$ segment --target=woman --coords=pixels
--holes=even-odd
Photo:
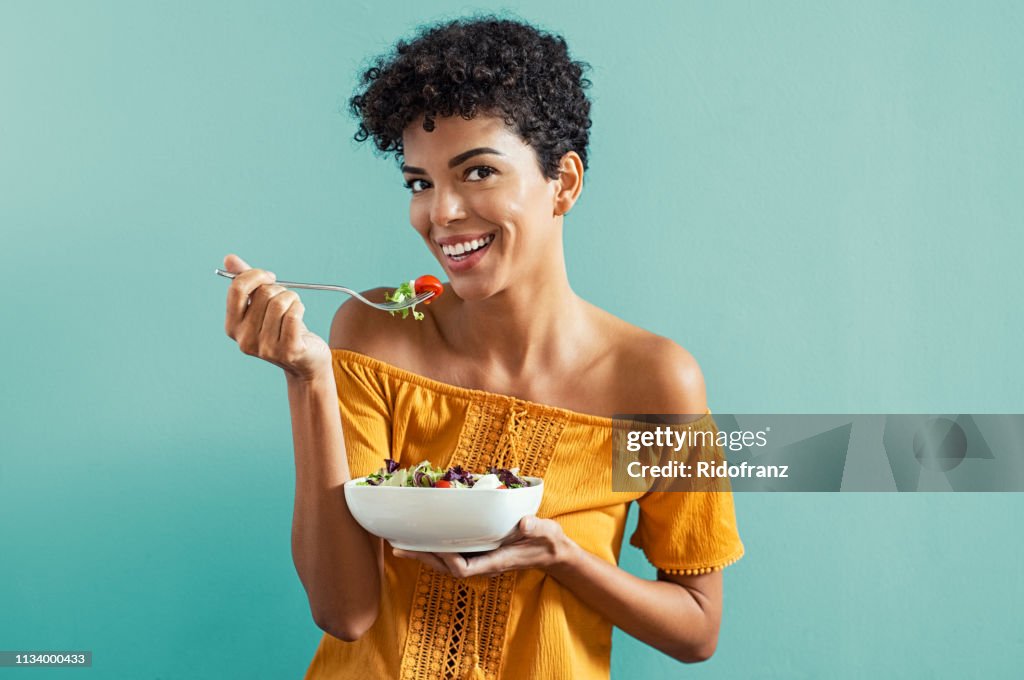
[[[609,481],[612,413],[707,413],[703,380],[695,360],[676,343],[625,323],[580,298],[569,285],[562,248],[563,222],[582,192],[590,122],[581,63],[571,61],[563,40],[516,21],[478,19],[456,21],[426,30],[369,69],[351,105],[361,122],[358,140],[373,139],[380,151],[397,152],[411,197],[410,222],[449,277],[444,294],[431,304],[423,322],[395,318],[350,300],[337,311],[327,343],[306,329],[298,295],[274,284],[274,275],[228,255],[224,266],[239,273],[229,290],[226,329],[243,350],[285,369],[297,461],[293,556],[316,622],[325,632],[306,678],[593,678],[608,677],[612,624],[682,662],[704,661],[715,649],[722,607],[722,569],[743,555],[729,493],[613,493]],[[479,471],[499,463],[545,479],[545,497],[537,517],[526,517],[502,548],[474,556],[396,551],[357,526],[346,506],[342,485],[351,478],[374,472],[390,454],[405,468],[423,460]],[[643,580],[617,567],[628,502],[640,504],[640,525],[631,539],[658,569],[657,580]],[[709,414],[697,423],[714,428]]]

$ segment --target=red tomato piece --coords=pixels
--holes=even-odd
[[[440,480],[435,484],[435,488],[452,488],[452,482],[445,480]]]
[[[424,292],[433,292],[434,294],[431,298],[427,299],[423,304],[429,304],[443,293],[443,286],[437,278],[431,275],[422,275],[414,281],[414,292],[418,295]]]
[[[505,485],[503,484],[495,488],[500,489],[505,489],[509,488]]]

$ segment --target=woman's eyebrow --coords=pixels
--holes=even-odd
[[[461,153],[449,160],[448,167],[453,168],[461,164],[472,157],[483,154],[491,154],[501,156],[505,155],[498,150],[488,147],[479,147]],[[412,174],[427,174],[425,170],[421,168],[403,164],[401,169],[403,173]]]

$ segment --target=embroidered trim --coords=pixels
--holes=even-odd
[[[517,460],[520,448],[519,441],[521,431],[528,413],[527,409],[519,408],[513,403],[509,410],[505,425],[500,439],[498,448],[499,452],[496,465],[503,468],[510,468],[519,467]]]
[[[404,680],[426,680],[430,678],[474,678],[497,679],[500,675],[509,615],[518,572],[512,571],[488,578],[457,579],[420,564],[414,598],[411,605],[409,630],[402,656],[400,677]],[[459,441],[448,465],[462,465],[465,469],[477,472],[492,466],[519,467],[523,475],[544,476],[567,421],[548,409],[531,409],[530,404],[513,398],[470,404]]]

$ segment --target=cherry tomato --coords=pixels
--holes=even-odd
[[[423,304],[429,304],[443,293],[443,287],[439,279],[431,275],[423,275],[416,279],[414,283],[414,292],[418,295],[424,292],[430,291],[434,293],[432,297],[426,300]]]
[[[446,480],[440,480],[435,483],[435,488],[452,488],[451,482]]]

